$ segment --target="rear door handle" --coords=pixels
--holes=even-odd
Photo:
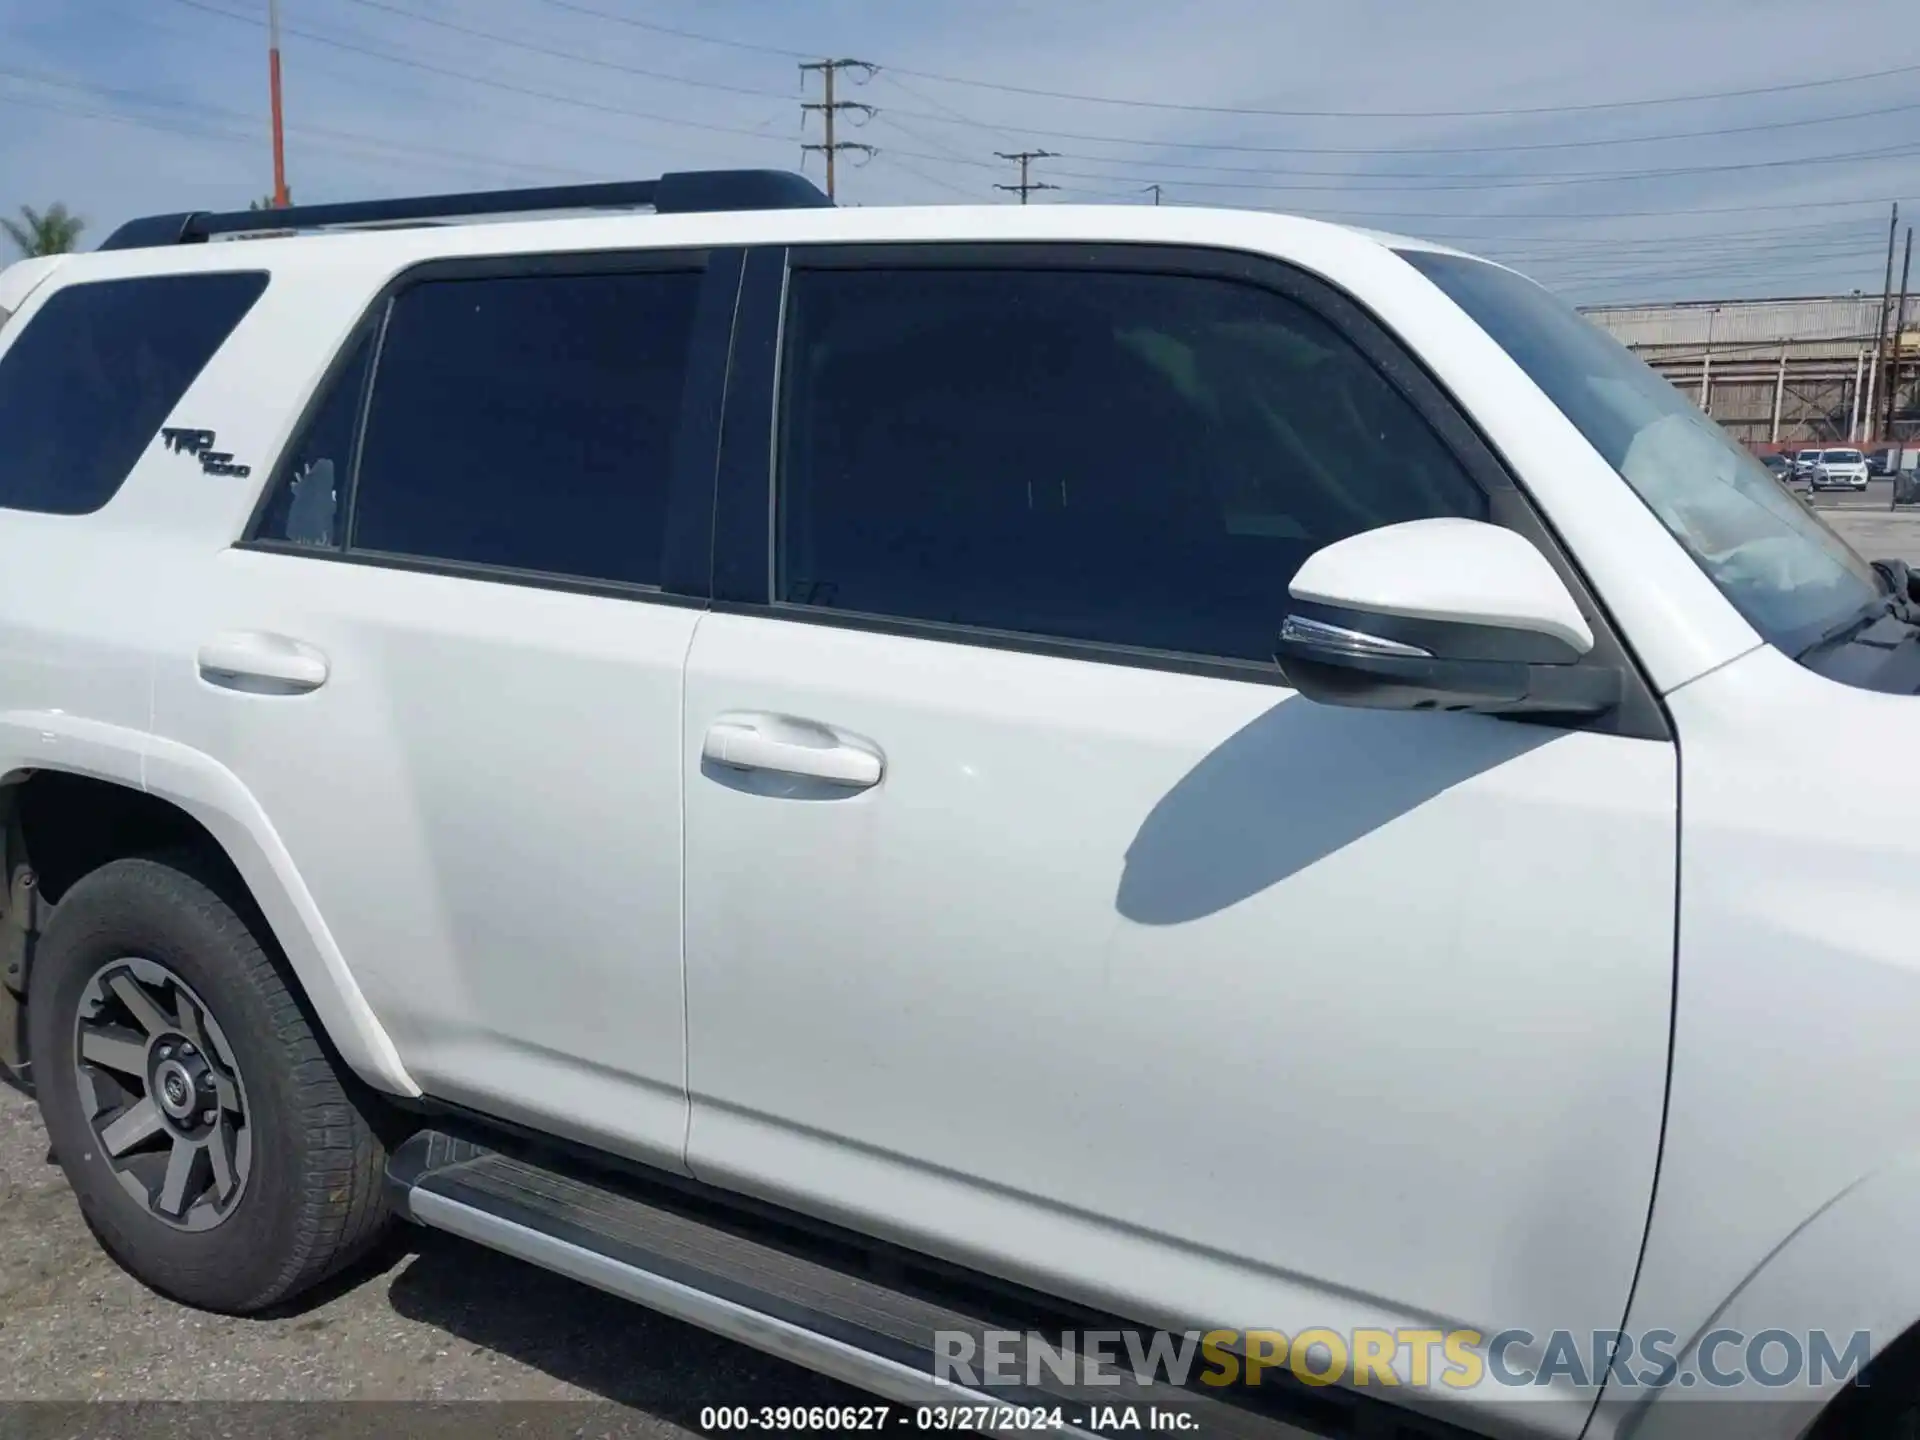
[[[766,771],[821,780],[855,789],[871,788],[881,780],[885,763],[877,747],[817,722],[766,713],[733,713],[717,718],[706,733],[702,755],[710,762],[738,770]]]
[[[305,694],[317,689],[327,681],[330,671],[326,656],[312,647],[287,637],[259,632],[228,632],[201,646],[197,658],[199,674],[208,683],[235,690],[266,694]]]

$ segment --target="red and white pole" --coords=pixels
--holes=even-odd
[[[279,0],[269,0],[269,58],[273,171],[274,175],[273,206],[283,208],[290,204],[285,171],[279,14]]]

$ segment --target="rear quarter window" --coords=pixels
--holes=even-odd
[[[267,286],[265,274],[223,272],[149,277],[68,285],[47,298],[0,357],[0,508],[66,515],[92,514],[110,501],[179,401]]]

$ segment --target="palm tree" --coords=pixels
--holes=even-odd
[[[21,206],[20,213],[24,224],[0,217],[0,227],[24,256],[33,257],[68,253],[73,250],[86,222],[70,213],[62,203],[55,203],[43,215],[29,206]]]

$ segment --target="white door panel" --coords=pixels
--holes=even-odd
[[[698,614],[692,609],[238,549],[194,562],[197,577],[168,604],[172,660],[161,667],[155,728],[220,759],[255,793],[307,882],[337,942],[416,1080],[429,1092],[677,1166],[685,1127],[680,929],[680,671]],[[210,644],[224,663],[271,670],[318,657],[325,676],[309,693],[253,693],[209,682],[195,665]]]
[[[1582,1330],[1618,1325],[1644,1229],[1660,1127],[1671,984],[1675,779],[1671,746],[1459,716],[1319,708],[1281,688],[749,616],[711,615],[700,626],[687,677],[687,925],[691,1168],[1162,1319],[1289,1328],[1327,1322],[1336,1292],[1388,1317]],[[863,737],[886,756],[884,780],[865,791],[789,777],[772,786],[702,756],[702,735],[723,713],[775,713]],[[1080,1272],[1058,1238],[1065,1223],[1110,1258],[1137,1248],[1139,1265]],[[1214,1257],[1182,1272],[1167,1249]]]

